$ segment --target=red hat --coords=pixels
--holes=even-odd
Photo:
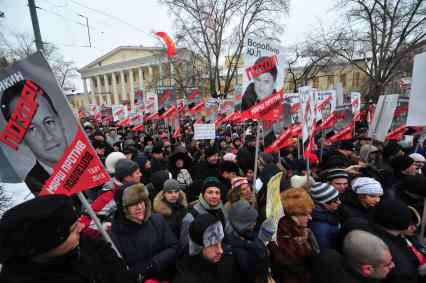
[[[309,156],[309,160],[310,164],[318,164],[318,162],[319,160],[317,155],[312,153],[310,153]]]

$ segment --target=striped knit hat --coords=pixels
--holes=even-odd
[[[340,178],[344,178],[348,179],[349,178],[348,174],[344,169],[338,168],[332,168],[334,169],[329,169],[328,172],[327,177],[327,181],[329,181]]]
[[[374,179],[367,177],[358,177],[352,181],[352,189],[356,194],[375,195],[383,195],[383,191],[382,187],[380,183]]]
[[[338,197],[339,193],[335,187],[329,184],[320,182],[316,182],[311,186],[310,190],[310,194],[313,201],[320,204],[326,203]]]

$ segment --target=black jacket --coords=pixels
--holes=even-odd
[[[238,149],[237,158],[239,167],[244,170],[245,169],[250,169],[254,170],[255,162],[255,149],[254,147],[250,147],[245,143]]]
[[[134,282],[130,273],[125,267],[123,260],[119,258],[109,244],[104,241],[81,235],[79,246],[74,250],[66,255],[56,258],[53,262],[39,263],[34,263],[27,261],[12,260],[3,265],[0,276],[0,282],[5,283],[31,283],[35,282],[64,283],[78,283],[83,282],[87,283],[91,282],[108,283]]]
[[[342,153],[337,150],[333,153],[331,154],[322,166],[323,171],[324,170],[326,169],[337,168],[345,168],[350,166],[351,164],[349,158]]]
[[[173,269],[174,263],[178,253],[179,246],[176,238],[173,234],[166,220],[160,215],[156,213],[152,213],[150,218],[145,222],[139,225],[120,216],[117,212],[113,220],[110,235],[112,240],[130,268],[135,275],[142,274],[151,279],[163,280],[164,276],[171,275],[167,271]],[[145,273],[145,269],[148,263],[154,263],[155,268],[148,274]]]
[[[321,252],[319,256],[314,260],[313,267],[314,279],[313,283],[373,283],[378,282],[378,280],[370,279],[364,277],[359,273],[353,269],[340,253],[334,250],[329,249]]]
[[[350,218],[357,217],[367,220],[371,219],[372,208],[368,209],[363,206],[360,202],[356,193],[349,189],[342,195],[342,203],[338,210],[338,214],[340,218],[340,223],[342,224]]]
[[[173,282],[177,283],[236,283],[241,282],[240,277],[241,272],[239,270],[235,260],[230,250],[224,245],[222,245],[223,253],[220,261],[216,263],[209,261],[202,256],[201,255],[189,256],[188,251],[188,245],[184,248],[179,256],[177,264],[177,273]]]

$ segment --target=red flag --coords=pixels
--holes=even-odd
[[[156,32],[156,35],[162,38],[165,42],[167,47],[168,53],[168,57],[169,59],[174,56],[176,56],[176,47],[174,42],[173,41],[166,33],[162,32]]]
[[[179,125],[178,128],[177,126],[172,136],[173,138],[177,138],[177,137],[181,136],[181,130]]]
[[[265,152],[269,152],[268,153],[277,151],[282,148],[285,147],[291,146],[293,142],[292,139],[293,134],[292,136],[293,131],[291,126],[285,130],[276,138],[272,144],[265,149]]]
[[[163,113],[163,115],[159,116],[160,119],[164,119],[172,117],[175,117],[177,113],[176,114],[177,110],[177,107],[175,102],[170,108]]]
[[[129,125],[130,121],[129,117],[126,118],[116,123],[116,126],[122,126]]]

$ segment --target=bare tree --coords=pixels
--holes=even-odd
[[[6,36],[6,33],[0,30],[0,52],[4,57],[6,62],[11,62],[23,59],[36,52],[36,49],[34,41],[30,34],[26,33],[11,32],[10,36]],[[60,86],[65,90],[70,90],[75,88],[73,81],[78,75],[76,66],[74,61],[65,60],[64,56],[60,53],[58,48],[54,44],[48,43],[50,44],[44,44],[44,53],[53,71]]]
[[[4,184],[2,183],[0,183],[0,218],[12,205],[12,197],[6,193],[6,192],[4,189]]]
[[[284,29],[278,20],[288,12],[288,0],[248,0],[244,1],[236,0],[161,0],[160,2],[167,7],[174,20],[176,29],[176,43],[189,49],[200,55],[205,62],[205,76],[208,81],[212,96],[216,97],[220,94],[227,94],[230,90],[231,83],[236,73],[242,52],[245,36],[254,35],[261,38],[275,39]],[[225,55],[229,64],[228,69],[223,66]],[[220,85],[223,80],[224,86]]]
[[[330,36],[322,31],[322,43],[334,51],[343,59],[365,73],[367,80],[367,88],[366,99],[377,100],[378,96],[384,94],[388,87],[409,68],[410,63],[412,56],[420,46],[425,45],[426,29],[426,1],[422,0],[341,0],[337,7],[345,11],[346,16],[345,23],[340,31]]]

